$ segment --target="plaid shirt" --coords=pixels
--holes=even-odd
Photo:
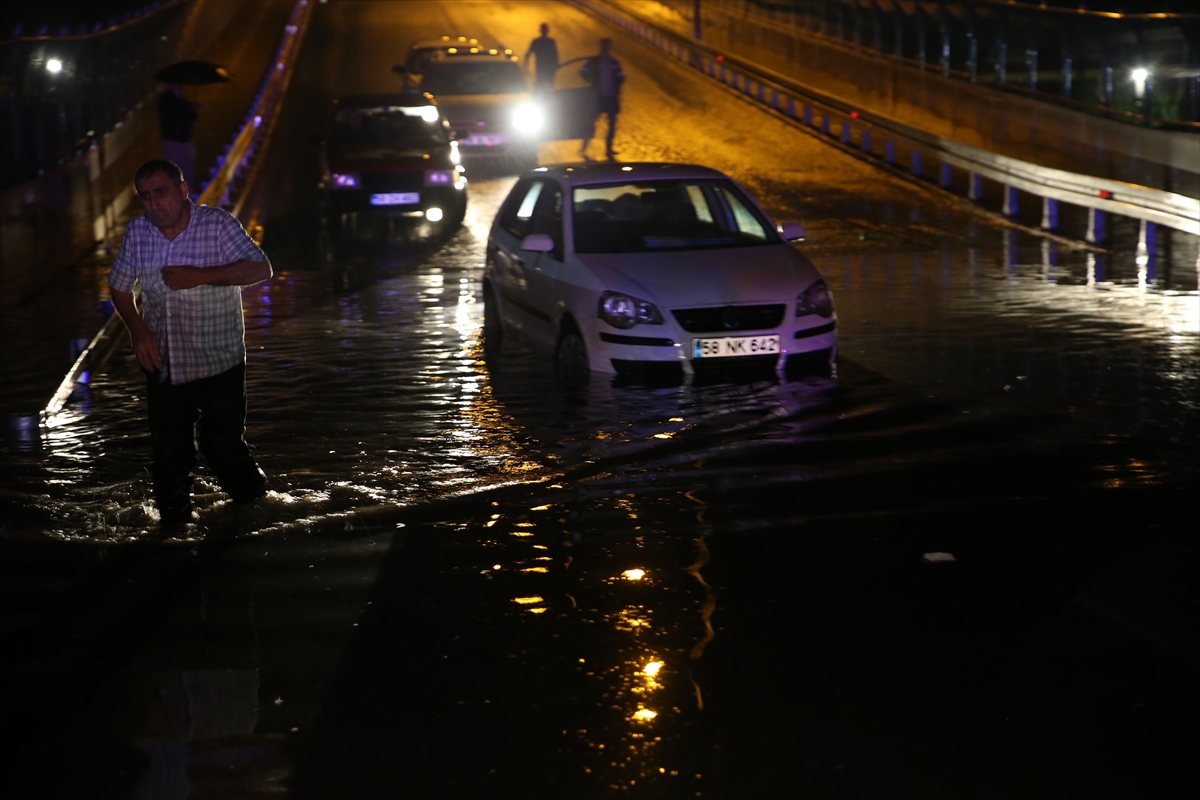
[[[158,340],[163,372],[175,385],[222,373],[245,361],[244,330],[240,287],[205,285],[183,290],[171,290],[162,277],[163,267],[186,265],[201,267],[221,266],[242,260],[267,261],[266,256],[231,214],[220,208],[193,205],[190,200],[191,216],[186,228],[173,240],[169,240],[143,215],[132,221],[126,229],[123,242],[108,278],[110,288],[131,293],[136,283],[141,285],[145,321]]]

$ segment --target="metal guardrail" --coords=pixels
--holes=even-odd
[[[297,0],[269,69],[245,119],[213,176],[196,199],[197,204],[226,205],[239,177],[249,168],[252,176],[257,154],[268,137],[293,74],[300,47],[311,18],[314,5],[310,0]],[[80,354],[40,414],[40,425],[47,425],[66,405],[83,375],[106,357],[118,341],[124,326],[118,314],[113,313]]]
[[[831,136],[836,123],[841,144],[854,146],[854,127],[858,127],[858,144],[862,154],[895,167],[895,145],[897,138],[913,146],[912,176],[924,178],[922,151],[931,152],[941,163],[938,185],[949,190],[951,183],[950,166],[967,171],[970,200],[982,200],[982,177],[1003,185],[1005,217],[1016,216],[1016,189],[1044,199],[1043,228],[1050,232],[1058,227],[1058,201],[1090,209],[1088,241],[1098,244],[1104,240],[1105,212],[1141,220],[1144,225],[1161,225],[1200,236],[1200,200],[1153,188],[1046,167],[993,153],[941,137],[887,116],[852,106],[841,98],[731,54],[722,53],[704,43],[639,18],[602,0],[571,0],[576,5],[615,24],[696,69],[792,119],[801,120],[807,127],[818,127],[813,107],[820,112],[819,130]],[[876,154],[872,130],[886,134],[879,139],[885,151]]]

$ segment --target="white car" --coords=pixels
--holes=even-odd
[[[718,171],[694,165],[654,163],[593,163],[540,167],[521,176],[504,202],[490,230],[484,284],[484,346],[493,353],[506,335],[550,354],[560,375],[577,376],[592,372],[624,374],[638,381],[672,381],[728,373],[730,367],[774,368],[789,376],[830,376],[837,349],[836,315],[830,291],[813,264],[788,241],[804,238],[804,228],[797,223],[776,224],[738,184]]]

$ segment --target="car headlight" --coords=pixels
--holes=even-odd
[[[426,122],[432,123],[437,121],[439,118],[439,111],[437,107],[431,105],[427,106],[421,107],[420,112],[420,117]]]
[[[611,325],[620,329],[628,329],[640,324],[663,324],[663,316],[653,303],[617,292],[605,292],[599,299],[599,317]]]
[[[818,280],[798,296],[796,307],[796,318],[815,314],[825,318],[832,317],[834,310],[833,298],[830,291],[823,280]]]
[[[543,115],[540,108],[532,104],[525,104],[515,110],[513,116],[513,128],[522,133],[531,134],[540,131],[543,125]]]
[[[428,187],[431,186],[449,186],[453,184],[455,179],[455,174],[453,170],[427,170],[424,174],[424,185]]]
[[[331,176],[331,185],[333,189],[355,189],[360,187],[361,180],[359,175],[351,173],[333,173]]]

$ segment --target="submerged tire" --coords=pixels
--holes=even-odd
[[[585,343],[580,333],[575,328],[568,328],[560,335],[555,352],[555,368],[560,380],[570,384],[578,384],[586,381],[590,373],[589,362]]]

